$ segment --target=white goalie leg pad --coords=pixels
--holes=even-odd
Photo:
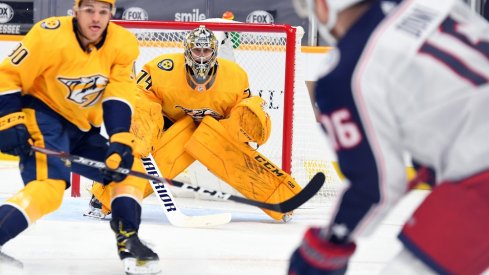
[[[124,266],[124,270],[127,275],[149,275],[158,274],[161,272],[161,268],[159,265],[159,261],[138,261],[137,259],[133,258],[129,257],[131,258],[126,258],[122,260]]]

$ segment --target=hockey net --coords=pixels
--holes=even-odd
[[[116,21],[119,25],[123,26],[135,34],[140,43],[140,54],[136,66],[137,72],[147,62],[164,53],[183,52],[183,40],[188,31],[202,25],[214,31],[227,32],[232,39],[236,62],[240,64],[248,74],[252,94],[261,96],[267,102],[266,109],[272,120],[272,133],[267,143],[257,149],[285,171],[291,173],[299,184],[306,184],[315,173],[323,171],[327,179],[325,185],[313,201],[328,201],[336,196],[340,181],[332,164],[331,153],[328,148],[327,142],[316,121],[308,91],[304,81],[303,62],[300,45],[304,29],[283,25],[271,25],[236,23],[186,22]],[[200,163],[196,162],[176,178],[180,180],[194,185],[199,185],[225,192],[236,193],[231,187],[214,176]],[[189,195],[196,197],[195,193],[183,193],[176,187],[173,191],[177,197]],[[75,192],[78,184],[73,182]]]

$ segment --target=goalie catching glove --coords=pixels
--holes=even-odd
[[[128,132],[121,132],[112,135],[110,139],[110,144],[106,156],[105,163],[108,169],[103,170],[104,179],[110,182],[114,181],[117,182],[123,181],[127,176],[127,175],[111,171],[109,170],[114,170],[120,167],[130,169],[134,163],[133,149],[135,145],[135,138],[133,134]]]
[[[229,118],[220,120],[220,122],[234,140],[241,142],[254,142],[260,145],[264,144],[269,138],[271,131],[271,120],[268,114],[263,109],[265,102],[261,97],[256,96],[252,96],[241,101],[231,110]]]
[[[301,245],[296,249],[291,258],[288,274],[291,275],[338,275],[345,274],[349,260],[356,248],[355,243],[337,244],[329,241],[320,235],[321,229],[316,227],[314,227],[307,230],[305,234]]]
[[[15,112],[4,116],[0,118],[0,151],[4,153],[16,156],[27,155],[31,152],[29,141],[30,136],[25,125],[26,119],[24,112]]]

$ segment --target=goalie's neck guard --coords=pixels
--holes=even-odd
[[[199,92],[203,92],[210,89],[214,83],[216,78],[218,66],[218,65],[217,61],[216,63],[211,69],[206,80],[201,83],[198,82],[196,78],[192,74],[192,70],[187,64],[186,69],[186,76],[187,82],[191,88]]]

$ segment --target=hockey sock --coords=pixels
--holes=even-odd
[[[28,222],[24,215],[16,208],[10,205],[5,204],[0,206],[0,217],[3,217],[0,221],[0,246],[4,245],[8,241],[16,236],[23,231],[28,227]]]
[[[141,207],[139,203],[131,197],[126,197],[122,196],[114,199],[111,204],[112,212],[112,220],[122,222],[123,226],[126,231],[138,231],[141,219]]]

